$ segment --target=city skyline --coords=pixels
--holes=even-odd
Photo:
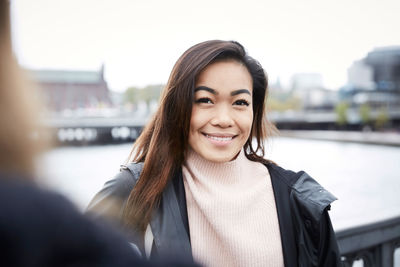
[[[336,89],[346,82],[347,70],[353,62],[364,57],[376,47],[400,45],[400,37],[396,28],[400,23],[396,11],[400,9],[400,4],[396,1],[345,1],[325,2],[315,0],[301,1],[260,2],[253,0],[244,2],[236,1],[203,1],[203,3],[173,0],[168,2],[148,1],[144,2],[123,0],[113,1],[88,1],[11,0],[12,34],[14,50],[21,65],[33,69],[62,69],[97,70],[105,63],[105,78],[113,91],[123,91],[129,86],[144,86],[148,84],[166,83],[174,63],[185,50],[196,43],[209,39],[237,40],[245,46],[251,56],[259,60],[266,70],[272,84],[279,77],[282,83],[287,85],[292,74],[312,72],[321,74],[326,87]]]

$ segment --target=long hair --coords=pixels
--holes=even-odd
[[[38,107],[36,102],[37,98],[32,91],[36,89],[32,87],[19,67],[12,51],[10,32],[10,22],[9,1],[0,1],[0,102],[0,170],[7,172],[19,172],[30,176],[34,174],[35,170],[34,157],[41,151],[41,146],[38,141],[32,138],[32,134],[39,129],[36,114]]]
[[[159,203],[163,191],[168,182],[181,167],[188,147],[188,139],[191,115],[196,79],[201,71],[211,63],[221,60],[235,60],[244,64],[251,75],[253,84],[253,111],[254,117],[250,135],[244,146],[245,156],[250,160],[265,163],[269,161],[264,158],[264,146],[263,142],[267,135],[267,121],[264,113],[268,82],[266,74],[261,65],[254,59],[247,55],[243,46],[237,42],[231,41],[212,40],[200,43],[188,49],[178,60],[172,70],[167,84],[162,93],[159,108],[136,141],[130,155],[130,160],[134,162],[143,162],[144,166],[139,179],[128,199],[124,214],[124,222],[127,227],[143,233],[149,222],[153,211]]]

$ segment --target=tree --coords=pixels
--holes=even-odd
[[[125,91],[124,96],[124,102],[127,103],[136,104],[139,102],[143,101],[147,103],[148,106],[152,101],[158,101],[161,91],[164,86],[160,84],[156,85],[149,85],[143,88],[134,87],[130,87]]]
[[[137,103],[140,99],[139,91],[140,89],[136,87],[129,87],[124,93],[124,98],[123,96],[124,102],[124,103],[137,104]]]
[[[359,107],[359,113],[361,120],[363,124],[364,125],[368,125],[370,123],[371,117],[371,109],[369,105],[365,103]]]
[[[148,106],[153,101],[158,101],[160,97],[161,91],[164,86],[160,84],[156,85],[149,85],[140,90],[140,98],[141,100],[146,102]]]
[[[375,125],[376,129],[382,129],[389,121],[389,116],[387,111],[386,108],[380,108],[377,115],[375,122]]]
[[[343,101],[337,104],[335,108],[336,116],[336,122],[339,126],[343,126],[347,124],[348,122],[347,114],[348,108],[349,106],[347,102],[343,102]]]

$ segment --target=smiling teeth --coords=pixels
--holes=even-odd
[[[232,140],[233,137],[219,137],[208,135],[206,135],[208,139],[209,138],[217,141],[228,141]]]

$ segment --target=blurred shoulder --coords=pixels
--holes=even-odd
[[[107,181],[97,194],[93,198],[88,205],[87,210],[89,212],[94,216],[100,216],[109,219],[114,223],[119,223],[121,220],[124,207],[129,196],[140,176],[143,167],[143,163],[129,163],[129,164],[121,166],[120,170],[113,179]]]
[[[86,266],[130,266],[136,263],[143,263],[138,258],[122,234],[112,228],[103,221],[93,219],[82,214],[70,201],[60,194],[41,188],[28,180],[15,175],[0,175],[0,235],[2,239],[2,248],[6,249],[7,253],[1,253],[3,263],[7,266],[74,266],[82,263]]]
[[[53,211],[61,209],[67,211],[71,209],[75,211],[75,206],[63,196],[57,193],[41,188],[33,182],[33,179],[29,177],[25,177],[17,174],[8,174],[2,173],[0,176],[0,208],[3,214],[6,212],[14,213],[22,215],[21,211],[25,211],[23,216],[28,216],[29,214],[36,215],[39,210],[41,214],[46,213],[47,217],[51,215]],[[36,216],[30,219],[36,218]]]

